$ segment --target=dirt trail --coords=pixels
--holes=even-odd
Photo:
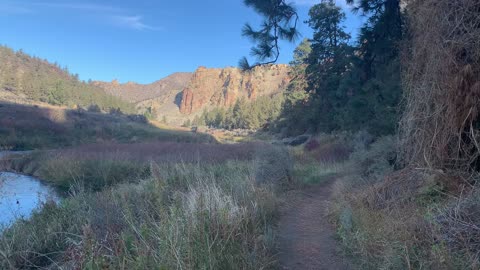
[[[280,252],[279,256],[281,269],[294,269],[337,270],[352,269],[340,254],[338,244],[334,237],[335,232],[333,227],[328,221],[326,216],[327,204],[331,194],[331,188],[335,178],[326,182],[289,195],[285,209],[283,211],[279,226],[279,245]]]

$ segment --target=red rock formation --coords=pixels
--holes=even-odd
[[[238,98],[244,97],[248,100],[252,100],[263,95],[269,95],[283,91],[286,87],[289,81],[288,75],[289,65],[269,65],[267,66],[259,66],[248,72],[242,72],[236,68],[214,69],[208,69],[204,67],[200,67],[197,69],[188,85],[184,90],[182,94],[182,100],[180,104],[180,112],[184,114],[192,114],[209,106],[213,107],[220,106],[226,107],[233,106]]]
[[[180,106],[180,108],[184,108],[187,110],[183,113],[190,114],[191,112],[193,96],[193,92],[188,88],[187,88],[183,90],[183,94]]]

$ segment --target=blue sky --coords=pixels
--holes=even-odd
[[[6,45],[16,50],[21,49],[27,53],[67,66],[72,73],[78,73],[81,79],[86,80],[90,79],[108,81],[117,79],[121,82],[134,81],[142,83],[149,83],[179,71],[194,71],[198,66],[217,67],[236,66],[241,57],[249,54],[251,43],[241,36],[241,29],[245,22],[250,22],[254,25],[260,21],[254,11],[244,6],[242,0],[138,0],[134,1],[118,0],[0,0],[0,44]],[[308,19],[308,10],[318,0],[290,0],[295,3],[302,21]],[[296,44],[282,43],[280,63],[289,63]],[[361,23],[361,17],[347,13],[347,30],[355,35]],[[299,27],[303,37],[311,37],[312,33],[308,26],[302,23]],[[343,0],[337,0],[338,4],[345,6]]]

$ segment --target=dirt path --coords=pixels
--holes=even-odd
[[[334,229],[327,219],[326,214],[327,202],[330,198],[332,185],[335,179],[329,181],[289,195],[286,207],[283,211],[279,226],[279,245],[280,252],[279,256],[281,269],[294,269],[337,270],[350,269],[346,261],[340,254],[338,244],[334,237]]]

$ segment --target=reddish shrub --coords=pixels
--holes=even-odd
[[[331,162],[331,163],[344,161],[350,157],[351,150],[348,146],[338,143],[326,143],[326,144],[315,146],[311,151],[314,158],[319,161],[324,162]]]
[[[310,152],[316,149],[320,146],[320,143],[315,139],[311,139],[306,143],[305,147],[305,151],[306,150]]]

